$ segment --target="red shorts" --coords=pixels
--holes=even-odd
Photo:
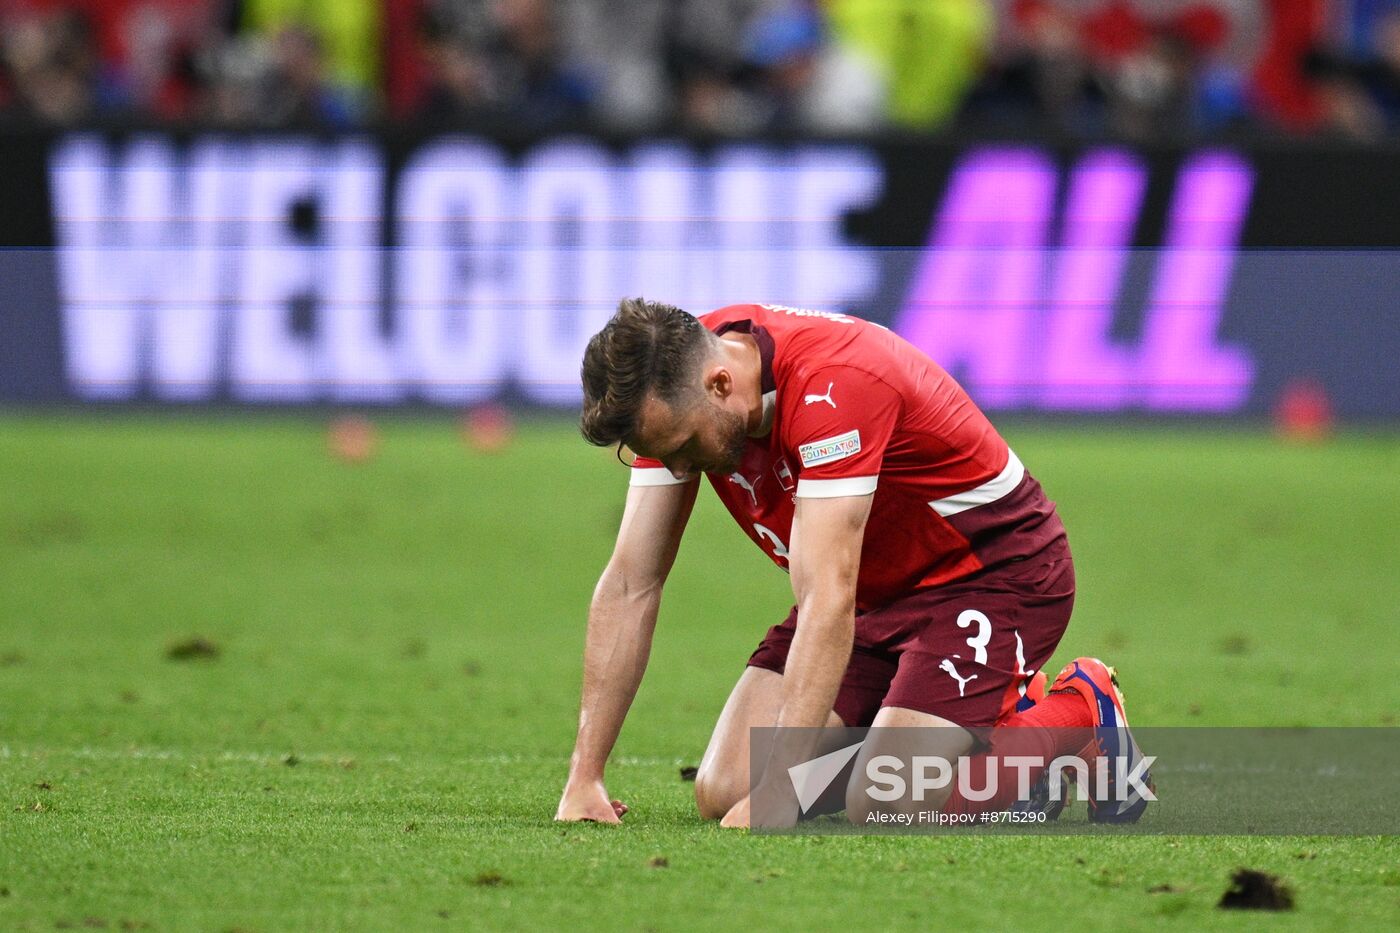
[[[881,608],[857,615],[854,649],[833,708],[847,726],[869,726],[881,706],[910,709],[934,715],[968,728],[991,726],[1014,706],[1027,679],[1048,663],[1070,619],[1075,590],[1073,565],[1067,548],[1057,548],[1029,561],[1008,564],[951,584],[920,591]],[[783,673],[797,621],[795,607],[784,622],[771,628],[747,664]]]

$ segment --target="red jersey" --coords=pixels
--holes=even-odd
[[[1034,556],[1054,545],[1065,546],[1065,531],[1053,505],[976,405],[950,375],[919,350],[884,327],[843,314],[750,304],[728,306],[698,318],[715,333],[740,332],[754,337],[761,354],[764,403],[773,407],[771,430],[763,437],[749,437],[738,472],[706,475],[723,503],[750,537],[785,570],[796,499],[874,494],[863,543],[856,595],[858,610],[869,611],[915,591],[959,580],[988,567]],[[630,476],[633,486],[679,483],[657,460],[638,457]]]

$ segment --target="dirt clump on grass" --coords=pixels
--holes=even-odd
[[[201,636],[195,636],[185,640],[174,642],[167,646],[165,653],[167,660],[177,661],[200,660],[210,660],[217,659],[221,653],[220,647],[212,641]]]
[[[511,881],[500,873],[496,871],[487,871],[479,874],[473,879],[472,884],[479,887],[501,887],[510,885]]]
[[[1226,890],[1217,906],[1224,909],[1248,909],[1282,911],[1294,909],[1295,904],[1293,892],[1279,877],[1263,871],[1240,868],[1233,873],[1230,888]]]

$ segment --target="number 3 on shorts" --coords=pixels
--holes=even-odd
[[[969,609],[961,612],[957,618],[956,622],[959,628],[968,628],[974,621],[979,626],[975,635],[967,639],[967,643],[974,651],[974,663],[986,665],[988,659],[987,646],[991,637],[991,622],[985,614],[977,610]]]

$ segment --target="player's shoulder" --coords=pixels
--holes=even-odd
[[[739,303],[725,306],[698,316],[708,329],[722,333],[739,323],[749,324],[767,334],[773,343],[773,374],[778,384],[804,383],[829,370],[844,370],[852,378],[892,384],[898,382],[899,356],[895,344],[899,342],[887,328],[843,312],[801,308],[771,303]]]
[[[780,385],[784,384],[805,385],[818,383],[828,380],[836,380],[850,385],[895,387],[900,382],[898,374],[879,364],[879,360],[861,359],[838,359],[819,357],[812,357],[790,365],[778,381]]]
[[[868,331],[865,327],[847,334],[809,333],[789,342],[777,382],[804,383],[830,378],[865,384],[882,384],[893,387],[903,385],[906,366],[896,353],[892,353],[879,333],[869,331],[884,331],[875,324]]]
[[[736,303],[698,314],[698,318],[709,326],[721,325],[725,323],[748,320],[760,326],[786,330],[805,329],[801,325],[819,322],[849,326],[867,323],[851,315],[838,311],[800,308],[770,303]]]
[[[698,318],[709,330],[718,330],[725,325],[745,320],[760,321],[763,305],[751,303],[741,303],[728,305],[709,311],[698,314]]]

